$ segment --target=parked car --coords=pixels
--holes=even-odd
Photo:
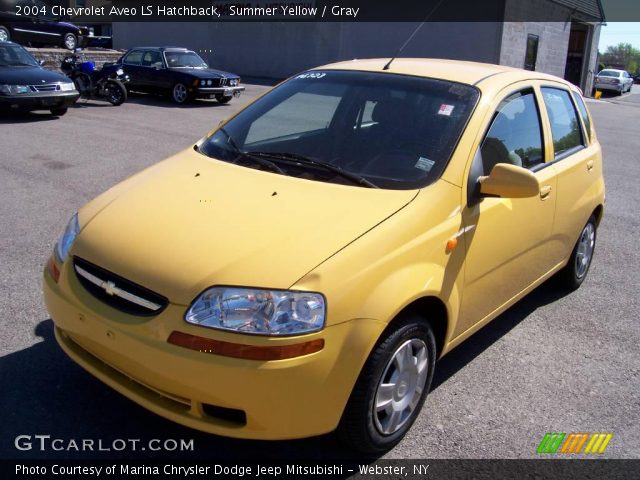
[[[61,21],[56,17],[51,16],[49,7],[39,0],[22,0],[17,2],[27,14],[17,15],[15,3],[8,0],[0,0],[0,41],[7,41],[11,40],[26,45],[40,46],[53,45],[72,50],[79,46],[85,46],[89,35],[89,28],[77,26],[71,23]]]
[[[594,84],[594,88],[598,90],[608,90],[617,92],[620,95],[631,90],[633,83],[633,79],[629,73],[623,70],[611,69],[605,69],[600,71],[595,78]]]
[[[175,47],[146,47],[130,49],[119,61],[130,78],[129,89],[135,91],[170,95],[174,102],[178,104],[184,104],[195,98],[214,98],[221,103],[227,103],[235,96],[239,96],[245,89],[240,83],[240,77],[234,74],[210,68],[204,60],[196,53],[188,49]]]
[[[601,150],[587,108],[577,87],[555,76],[487,64],[427,59],[381,59],[343,62],[304,72],[275,87],[189,148],[108,190],[73,215],[44,270],[44,295],[60,346],[74,360],[99,379],[146,408],[175,422],[220,435],[271,440],[315,436],[339,429],[351,446],[369,453],[385,451],[398,443],[420,413],[439,359],[553,275],[559,289],[578,289],[589,272],[605,199]]]
[[[79,94],[71,80],[63,75],[43,68],[37,60],[21,46],[13,42],[0,42],[0,105],[3,109],[28,111],[37,110],[50,110],[53,115],[60,116],[64,115],[69,107],[78,99]]]
[[[634,83],[639,84],[640,84],[640,74],[639,74],[634,77]]]

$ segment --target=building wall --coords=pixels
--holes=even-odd
[[[389,57],[393,55],[420,23],[328,23],[274,22],[237,23],[233,22],[205,23],[150,23],[113,23],[113,38],[114,48],[126,49],[138,46],[183,46],[197,51],[213,66],[248,76],[272,78],[284,78],[302,70],[328,63],[356,58]],[[501,23],[480,23],[460,22],[456,23],[426,23],[402,52],[401,57],[425,57],[472,60],[493,63],[499,62],[501,34]]]

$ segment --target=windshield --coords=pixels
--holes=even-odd
[[[598,75],[598,76],[613,77],[619,77],[621,72],[610,70],[602,70]]]
[[[165,52],[165,58],[169,68],[207,68],[207,65],[201,57],[194,52],[191,51],[187,52]]]
[[[252,162],[251,157],[259,156],[277,164],[281,172],[274,172],[313,180],[394,189],[410,189],[423,187],[437,179],[445,168],[479,96],[477,88],[447,81],[394,74],[330,70],[307,72],[297,76],[273,90],[235,117],[201,144],[198,150],[208,156],[254,168],[269,169],[263,162]]]
[[[38,62],[22,47],[15,45],[0,45],[0,66],[39,66]]]

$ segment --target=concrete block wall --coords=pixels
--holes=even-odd
[[[69,50],[54,48],[26,48],[38,61],[44,61],[45,68],[61,72],[60,67],[61,63],[65,57],[71,54]],[[123,52],[112,50],[97,50],[95,51],[88,50],[77,53],[81,61],[95,61],[97,68],[101,68],[104,63],[117,61],[122,56]]]

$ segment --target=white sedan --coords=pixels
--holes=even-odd
[[[618,94],[622,94],[631,90],[633,83],[633,78],[627,71],[615,69],[604,69],[597,74],[595,79],[594,86],[596,90],[609,90],[618,92]]]

